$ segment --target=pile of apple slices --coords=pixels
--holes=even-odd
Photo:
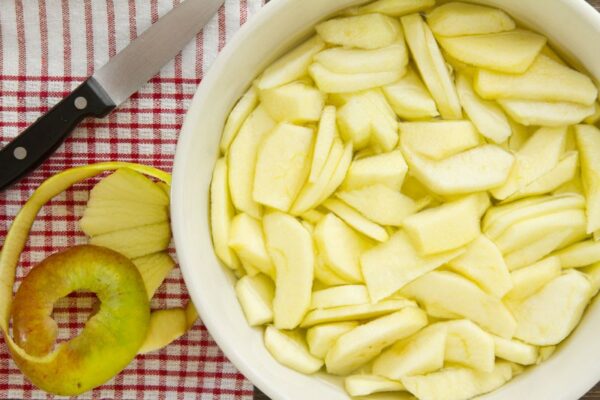
[[[573,330],[600,287],[600,146],[598,89],[589,77],[566,64],[547,44],[544,36],[516,26],[515,21],[502,10],[452,1],[433,9],[434,0],[381,0],[345,11],[315,27],[316,34],[269,66],[233,108],[224,129],[210,193],[213,244],[218,258],[237,275],[236,293],[250,326],[265,326],[265,346],[281,364],[307,374],[322,370],[343,377],[350,396],[367,396],[379,392],[400,392],[422,399],[465,400],[496,389],[528,366],[544,361]]]

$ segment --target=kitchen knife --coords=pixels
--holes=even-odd
[[[206,24],[225,0],[186,0],[160,19],[60,102],[8,144],[0,150],[0,191],[23,178],[27,174],[36,168],[53,153],[68,136],[78,123],[87,117],[102,118],[136,92],[145,83],[158,73],[162,66],[175,57],[180,51]]]

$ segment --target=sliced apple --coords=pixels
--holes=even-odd
[[[311,171],[309,177],[309,182],[316,182],[324,168],[326,163],[335,139],[338,136],[336,120],[336,108],[333,106],[326,106],[323,110],[319,121],[319,125],[315,142],[314,151],[312,156]]]
[[[296,331],[290,332],[283,331],[269,325],[265,330],[264,337],[265,346],[271,355],[280,363],[292,369],[305,374],[312,374],[319,370],[323,364],[323,361],[317,358],[310,353],[304,340]]]
[[[427,303],[423,305],[426,312],[430,317],[438,319],[445,320],[451,319],[453,320],[462,318],[461,316],[455,313],[451,312],[447,310],[441,305],[434,303]]]
[[[421,303],[432,303],[439,304],[449,311],[455,313],[471,320],[479,325],[487,331],[502,337],[511,338],[516,328],[515,319],[499,299],[486,293],[473,283],[457,274],[445,271],[433,271],[421,277],[404,287],[400,293],[409,297],[414,298]]]
[[[336,199],[329,199],[324,202],[323,206],[335,214],[349,225],[364,235],[380,242],[385,242],[389,237],[389,236],[385,229],[379,225],[372,222],[363,216],[358,212],[344,203]]]
[[[512,312],[517,322],[517,328],[515,332],[515,337],[527,343],[540,346],[555,345],[559,343],[569,335],[578,323],[591,297],[591,286],[587,278],[579,272],[572,270],[553,280],[536,293],[517,305],[511,305]]]
[[[370,303],[369,295],[366,286],[362,285],[343,285],[330,288],[314,291],[312,295],[311,309],[339,307],[340,306],[357,305]]]
[[[231,144],[244,122],[256,107],[258,103],[258,93],[253,85],[237,102],[231,111],[226,121],[221,138],[220,149],[223,154],[226,154]]]
[[[360,235],[339,218],[330,212],[319,222],[315,228],[314,237],[318,251],[326,266],[332,270],[337,275],[350,282],[359,283],[363,281],[360,265],[360,256],[372,246],[370,242],[364,237]]]
[[[166,277],[172,270],[175,266],[175,262],[167,252],[160,252],[133,259],[132,261],[138,269],[141,275],[148,294],[148,298],[151,299]]]
[[[484,191],[501,185],[507,180],[514,161],[513,155],[494,145],[482,145],[439,161],[430,160],[404,148],[403,152],[414,176],[435,193],[443,195],[450,195],[470,193]]]
[[[498,102],[507,114],[517,122],[527,126],[535,125],[556,127],[577,124],[594,113],[594,105],[582,105],[577,103],[567,102],[554,102],[510,99],[500,99]]]
[[[293,82],[282,86],[265,90],[260,92],[260,97],[261,103],[273,119],[281,122],[304,123],[318,121],[324,106],[324,96],[320,91],[315,88],[300,82]]]
[[[237,281],[235,287],[236,294],[242,308],[247,321],[250,326],[257,326],[272,322],[273,318],[273,301],[275,289],[273,282],[270,278],[262,274],[252,276],[246,275]]]
[[[358,10],[359,13],[380,13],[395,17],[396,17],[428,9],[435,4],[435,0],[377,0],[361,7]]]
[[[406,74],[397,82],[387,85],[382,88],[387,99],[396,114],[403,119],[410,120],[432,118],[439,115],[436,104],[425,86],[417,74],[412,68],[408,68]]]
[[[332,19],[321,23],[316,26],[316,31],[322,39],[328,43],[348,47],[353,47],[367,49],[374,49],[388,46],[394,43],[401,33],[400,25],[396,19],[380,14],[379,13]]]
[[[269,276],[274,277],[274,268],[265,246],[265,241],[260,221],[253,218],[244,213],[240,213],[233,218],[230,226],[229,245],[237,254],[243,263],[248,263]]]
[[[160,349],[168,345],[185,334],[188,330],[185,310],[181,308],[154,310],[150,316],[150,324],[148,330],[148,334],[144,342],[138,351],[139,354],[146,354]]]
[[[449,202],[434,208],[430,208],[408,217],[404,221],[403,225],[407,234],[420,252],[427,255],[455,249],[468,244],[480,235],[480,195],[473,195],[460,200]]]
[[[511,340],[503,338],[497,336],[493,336],[496,356],[505,360],[522,365],[531,365],[536,363],[539,356],[539,352],[537,347],[525,343],[518,340]]]
[[[600,229],[600,129],[590,125],[579,125],[575,127],[575,136],[581,159],[581,169],[583,186],[586,198],[587,232],[588,234]]]
[[[527,70],[515,71],[522,74],[518,75],[491,71],[482,69],[477,72],[474,83],[476,91],[485,99],[513,99],[556,102],[569,102],[592,106],[598,95],[598,90],[589,77],[577,71],[559,63],[544,55],[539,55]],[[497,46],[489,47],[492,54],[501,54]],[[514,51],[514,42],[510,47],[511,52]],[[442,44],[446,41],[452,39],[443,39]],[[528,35],[540,36],[530,33]],[[545,41],[544,37],[541,42]]]
[[[403,309],[407,307],[416,307],[416,303],[412,301],[404,299],[389,299],[373,304],[367,304],[348,306],[344,306],[327,309],[317,309],[309,312],[301,323],[301,327],[305,328],[326,323],[350,321],[357,321],[371,319],[392,313]]]
[[[315,285],[319,284],[323,285],[327,287],[331,286],[344,285],[351,283],[342,278],[336,274],[329,268],[325,266],[320,256],[316,254],[314,270],[315,278],[316,280]]]
[[[312,62],[314,55],[323,49],[325,44],[319,36],[313,36],[280,58],[268,67],[259,78],[257,84],[258,89],[263,90],[268,89],[286,84],[296,80],[308,74],[308,67]]]
[[[260,205],[254,201],[252,194],[253,190],[256,163],[259,146],[264,138],[275,126],[275,122],[268,114],[263,106],[259,105],[248,117],[241,127],[237,135],[231,144],[227,158],[228,162],[228,179],[229,189],[233,203],[236,209],[246,213],[255,218],[260,218],[262,213]]]
[[[548,257],[536,263],[511,273],[511,278],[514,285],[512,289],[508,292],[504,298],[505,302],[518,302],[534,294],[552,280],[561,275],[561,266],[558,257]]]
[[[263,141],[258,152],[253,189],[253,197],[256,202],[286,212],[290,207],[307,179],[310,169],[310,155],[313,138],[313,129],[286,123],[280,123]]]
[[[404,390],[404,387],[401,382],[392,380],[376,375],[371,375],[359,374],[357,375],[353,375],[347,376],[344,380],[344,386],[347,392],[352,396],[366,396],[374,393],[387,392],[396,392]]]
[[[339,337],[357,327],[358,323],[354,321],[347,322],[341,322],[317,325],[306,330],[306,338],[311,354],[321,359],[324,359],[331,348]]]
[[[465,112],[482,135],[496,143],[503,143],[511,136],[512,132],[510,122],[500,107],[494,102],[481,99],[474,90],[470,79],[464,74],[458,74],[456,80],[457,90],[460,102]],[[449,3],[453,5],[458,3]]]
[[[130,259],[136,258],[163,251],[168,248],[171,238],[170,224],[166,222],[149,225],[98,235],[90,238],[89,243],[98,246],[106,247],[122,254]],[[226,238],[224,243],[221,242],[221,237],[215,244],[215,252],[217,244],[226,246]],[[216,226],[213,221],[213,233]],[[229,260],[234,266],[235,261]],[[216,224],[221,224],[217,219]],[[222,231],[217,234],[221,236]],[[222,226],[216,230],[223,228],[223,224]]]
[[[318,202],[316,203],[320,204],[332,195],[340,186],[344,180],[348,172],[348,170],[352,161],[353,149],[352,143],[347,143],[344,147],[342,155],[335,169],[333,174],[329,180]]]
[[[319,63],[313,63],[309,68],[310,75],[314,80],[320,91],[327,93],[345,93],[356,92],[386,85],[398,80],[405,74],[405,69],[389,71],[377,72],[349,73],[338,73],[331,71]]]
[[[494,33],[513,30],[516,26],[514,21],[505,12],[500,9],[462,2],[451,2],[439,6],[427,14],[427,22],[433,32],[437,35],[448,37],[470,35],[478,35]]]
[[[301,214],[300,216],[303,220],[308,222],[314,225],[318,223],[325,215],[325,214],[319,211],[313,209]]]
[[[403,122],[399,124],[400,132],[400,138],[402,146],[430,159],[438,160],[443,159],[478,146],[481,142],[479,136],[473,124],[469,121],[464,120],[462,121],[409,122]]]
[[[343,48],[333,48],[322,51],[315,56],[314,60],[319,63],[332,72],[349,74],[391,71],[404,69],[408,63],[408,53],[403,39],[387,47],[371,50],[367,50]]]
[[[119,201],[140,203],[158,206],[169,206],[169,196],[158,186],[148,178],[140,173],[125,167],[117,170],[97,183],[90,192],[88,204],[88,208],[94,206],[96,202],[111,201]]]
[[[274,325],[280,329],[292,329],[299,325],[309,308],[311,296],[314,271],[314,252],[312,240],[309,232],[297,220],[290,216],[279,212],[274,212],[266,215],[263,219],[263,224],[268,252],[275,266],[276,284],[275,296],[273,301]]]
[[[421,76],[435,101],[442,117],[445,119],[460,119],[462,115],[461,107],[459,102],[457,93],[439,48],[430,29],[419,14],[412,14],[401,18],[401,22],[404,29],[406,39]]]
[[[563,249],[553,254],[560,260],[560,264],[562,268],[577,268],[590,265],[600,261],[600,243],[593,240],[589,240],[580,242]]]
[[[465,253],[448,262],[448,266],[453,270],[463,275],[472,280],[489,293],[501,298],[511,289],[513,285],[509,271],[503,259],[502,254],[494,243],[485,236],[481,235],[467,246]]]
[[[447,335],[444,360],[484,372],[493,372],[495,357],[494,341],[491,335],[486,332],[469,320],[463,319],[461,320],[449,321],[436,324],[435,327],[446,329]]]
[[[513,271],[534,263],[543,258],[561,246],[573,233],[574,229],[566,229],[561,231],[551,233],[532,243],[513,252],[504,255],[504,258],[509,270]]]
[[[402,310],[386,316],[380,317],[356,328],[342,335],[327,354],[325,361],[328,373],[338,375],[346,375],[373,359],[384,349],[398,340],[408,337],[422,328],[427,324],[427,315],[419,309],[414,307],[409,307]]]
[[[400,190],[408,169],[407,165],[401,152],[397,150],[388,153],[362,158],[351,163],[347,175],[343,184],[343,188],[347,190],[356,189],[380,183],[388,186],[393,189]]]
[[[580,269],[579,271],[585,274],[590,282],[592,290],[592,297],[596,296],[600,289],[600,263],[596,263],[592,265],[587,267],[585,267]]]

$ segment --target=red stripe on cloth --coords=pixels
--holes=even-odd
[[[218,35],[219,39],[218,50],[220,51],[225,46],[226,40],[226,24],[225,9],[223,6],[219,9],[218,14]]]
[[[41,76],[47,76],[49,73],[48,56],[49,58],[48,31],[46,1],[47,0],[40,0],[39,5],[39,14],[40,36],[41,57],[40,70]],[[44,81],[41,86],[40,99],[43,106],[46,110],[48,107],[48,82]],[[40,112],[45,112],[45,110],[40,110]]]
[[[247,15],[248,7],[247,0],[240,0],[240,5],[239,9],[240,15],[240,25],[243,25],[247,20]]]

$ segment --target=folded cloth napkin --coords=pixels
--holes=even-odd
[[[0,9],[0,146],[4,145],[121,49],[180,1],[176,0],[83,0],[3,0]],[[204,30],[177,58],[162,69],[161,73],[106,119],[84,121],[67,141],[42,167],[20,183],[0,194],[0,244],[20,207],[43,180],[62,169],[89,163],[112,160],[138,162],[171,171],[177,136],[187,108],[198,84],[218,53],[241,25],[262,7],[263,0],[226,0],[225,5]],[[188,334],[165,349],[135,359],[126,370],[103,386],[77,398],[84,399],[252,399],[252,386],[223,355],[202,324],[198,322]],[[18,281],[37,263],[49,255],[66,247],[86,242],[77,224],[94,181],[77,185],[71,190],[56,198],[42,210],[33,228],[18,271]],[[4,343],[0,341],[0,399],[41,399],[54,398],[31,385],[12,361]],[[89,315],[93,297],[80,293],[62,300],[54,309],[55,317],[59,322],[61,337],[67,338],[76,334]],[[188,297],[180,272],[176,268],[158,292],[152,304],[153,308],[176,307],[186,304]]]

